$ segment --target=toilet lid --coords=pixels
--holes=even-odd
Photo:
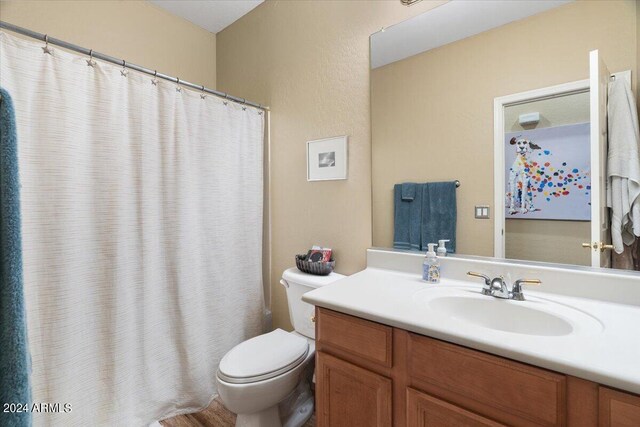
[[[271,378],[286,372],[301,363],[306,357],[309,351],[309,344],[306,339],[279,329],[277,329],[269,333],[258,336],[243,342],[236,346],[226,354],[220,362],[218,375],[222,380],[232,383],[246,383],[259,381]]]

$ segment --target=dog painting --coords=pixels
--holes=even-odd
[[[533,196],[533,186],[530,179],[529,172],[532,170],[529,159],[529,154],[534,150],[540,150],[541,147],[527,139],[522,137],[511,137],[509,144],[515,147],[516,157],[511,166],[509,173],[508,185],[509,191],[507,195],[508,199],[509,214],[514,214],[517,212],[524,214],[535,211]]]
[[[591,188],[590,183],[590,130],[589,123],[575,124],[505,133],[505,219],[544,219],[589,221],[590,217]]]

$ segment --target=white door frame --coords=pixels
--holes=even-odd
[[[587,91],[590,89],[590,79],[571,82],[494,98],[494,210],[495,214],[494,225],[494,258],[505,258],[505,241],[504,237],[505,223],[505,190],[504,141],[504,110],[506,106],[552,97]]]

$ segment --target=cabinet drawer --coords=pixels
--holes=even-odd
[[[602,427],[636,427],[640,426],[640,396],[621,392],[603,387],[599,387],[599,405],[600,421],[599,425]]]
[[[319,343],[329,346],[366,360],[388,367],[392,367],[392,328],[384,325],[319,308],[317,318],[317,327],[316,338]]]
[[[483,353],[422,336],[410,334],[409,345],[409,375],[412,385],[433,395],[482,415],[510,425],[521,426],[564,426],[566,415],[566,378],[562,375]]]
[[[412,389],[407,389],[407,423],[408,427],[507,427],[504,425],[493,421],[428,395]]]

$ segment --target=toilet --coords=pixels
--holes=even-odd
[[[236,427],[299,427],[307,421],[313,413],[313,396],[310,387],[314,367],[315,341],[314,307],[300,300],[303,294],[316,288],[326,285],[345,276],[335,273],[325,276],[316,276],[304,273],[296,268],[291,268],[284,272],[280,283],[285,287],[291,322],[294,328],[292,333],[279,329],[250,339],[239,344],[229,351],[221,360],[216,379],[220,398],[226,407],[237,415]]]

